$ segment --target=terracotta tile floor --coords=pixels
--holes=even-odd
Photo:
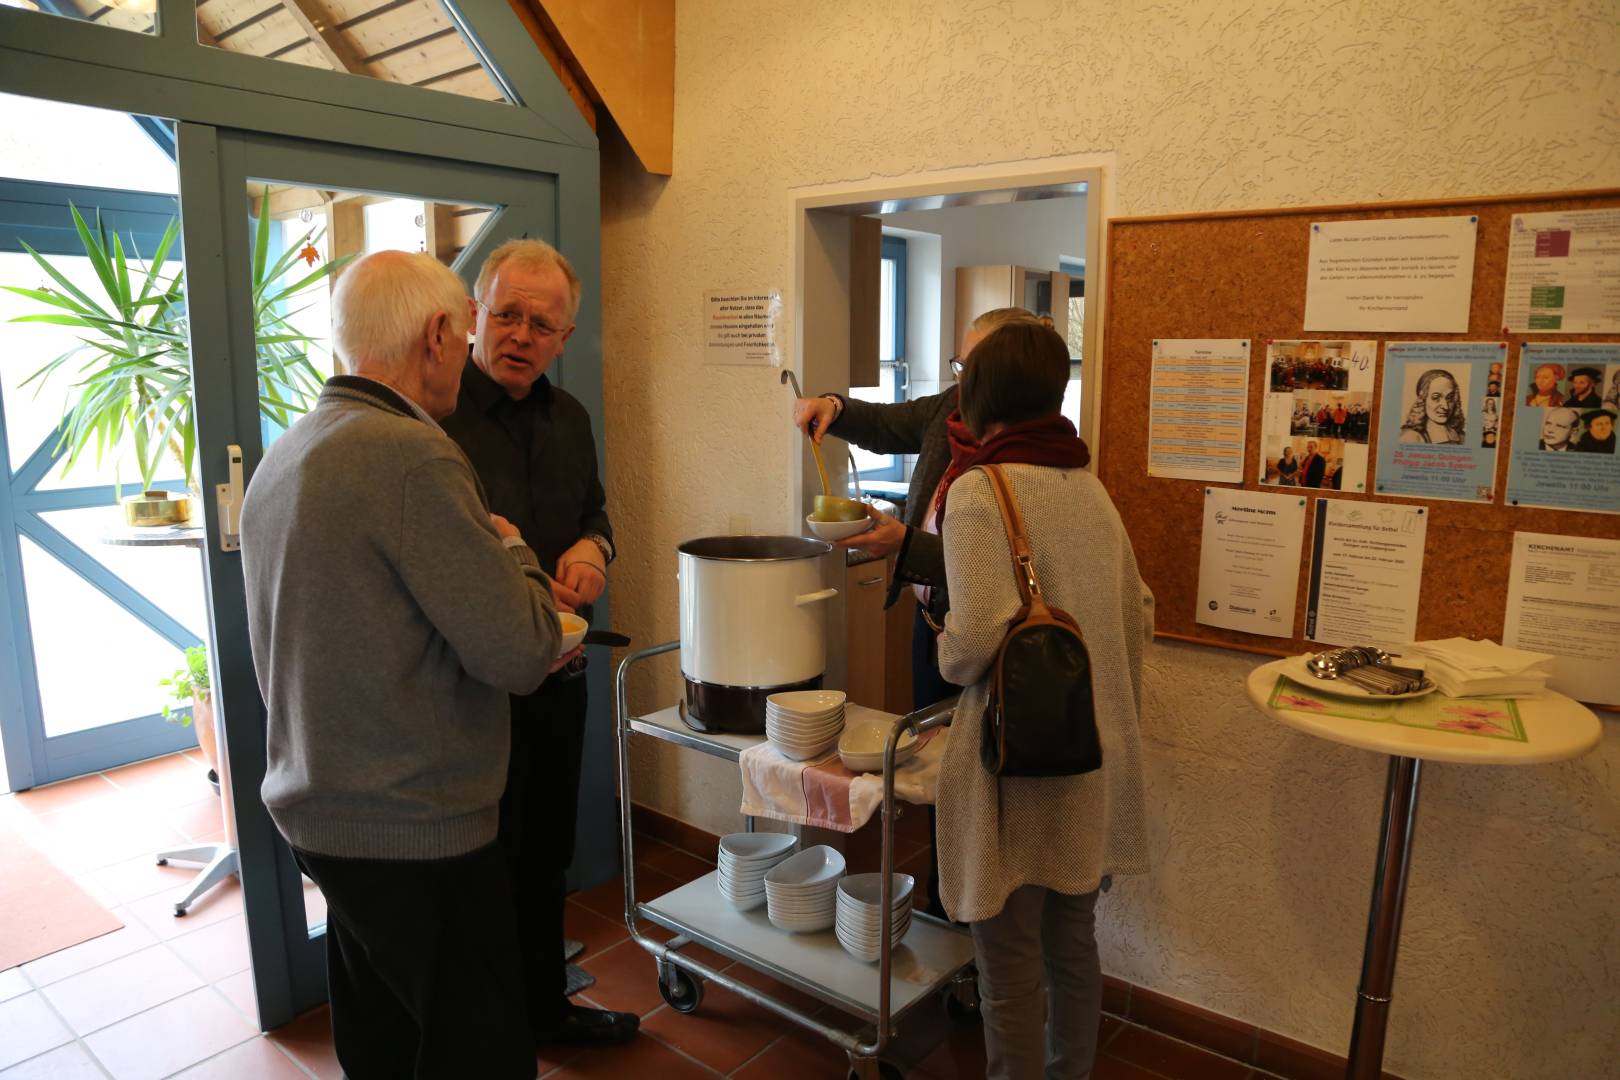
[[[198,902],[186,919],[174,919],[169,906],[185,890],[193,871],[154,865],[152,853],[164,845],[220,839],[218,805],[192,751],[0,798],[0,828],[18,829],[123,921],[124,929],[0,973],[0,1080],[24,1078],[339,1078],[325,1009],[317,1009],[267,1036],[258,1032],[239,887],[228,883]],[[629,940],[622,922],[622,885],[616,880],[569,900],[569,934],[587,944],[582,964],[598,981],[576,1001],[640,1012],[645,1034],[630,1048],[614,1051],[547,1050],[537,1059],[539,1075],[556,1078],[655,1075],[661,1080],[724,1077],[783,1080],[843,1077],[846,1059],[829,1043],[719,987],[708,987],[701,1009],[689,1016],[670,1011],[658,994],[653,960]],[[1105,1015],[1094,1080],[1264,1080],[1270,1075]],[[910,1076],[930,1080],[982,1077],[985,1069],[980,1027],[952,1027],[939,1010],[924,1006],[908,1017],[894,1055]],[[654,894],[709,871],[711,863],[645,838],[638,841],[638,893]],[[734,965],[727,971],[835,1024],[839,1015],[751,970]],[[900,834],[904,855],[926,873],[926,829],[909,820]],[[323,913],[317,892],[307,897],[315,922]],[[723,968],[726,961],[710,953],[703,958]]]

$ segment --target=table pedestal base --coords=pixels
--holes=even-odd
[[[1395,756],[1390,759],[1379,845],[1363,961],[1346,1072],[1347,1080],[1378,1080],[1381,1074],[1386,1031],[1405,895],[1412,837],[1414,833],[1422,763],[1419,759]]]
[[[165,865],[171,861],[204,863],[203,867],[186,896],[174,904],[174,916],[179,917],[186,915],[192,903],[210,889],[231,877],[239,874],[239,859],[236,847],[226,843],[217,843],[161,852],[156,856],[158,865]]]

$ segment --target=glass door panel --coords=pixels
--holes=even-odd
[[[164,122],[117,112],[3,94],[7,122],[0,131],[0,439],[0,616],[8,620],[7,655],[0,660],[0,690],[18,704],[0,722],[9,786],[22,789],[196,745],[195,734],[183,724],[164,722],[160,681],[183,664],[183,648],[198,642],[203,624],[201,565],[194,552],[117,551],[104,542],[124,522],[117,496],[140,490],[141,474],[128,433],[104,446],[92,435],[72,462],[60,435],[67,412],[90,399],[90,389],[133,356],[153,364],[149,343],[168,330],[154,323],[155,307],[135,304],[150,269],[156,295],[180,272],[177,246],[161,267],[151,262],[167,230],[178,227],[177,169],[163,147]],[[158,454],[154,485],[184,489],[181,465]]]
[[[281,336],[282,362],[294,351],[315,375],[310,393],[340,365],[330,354],[330,292],[343,262],[365,253],[390,248],[432,252],[468,279],[496,243],[514,235],[557,237],[556,177],[548,175],[381,154],[232,132],[218,132],[215,153],[206,147],[212,132],[181,127],[182,168],[193,145],[213,167],[227,197],[216,203],[217,223],[189,206],[186,221],[188,259],[210,259],[224,267],[222,280],[196,279],[191,286],[193,356],[229,358],[222,364],[194,363],[201,467],[205,490],[223,478],[227,445],[240,446],[248,480],[267,446],[281,431],[283,417],[266,415],[262,378],[243,377],[250,366],[267,371],[264,336]],[[211,634],[218,676],[216,701],[222,712],[257,996],[263,1025],[275,1025],[324,998],[324,900],[298,871],[258,795],[265,771],[265,716],[252,663],[239,554],[220,550],[217,522],[210,513],[207,551]],[[273,303],[254,306],[254,253],[264,247],[265,264],[283,283],[256,291],[266,297],[303,283]],[[194,242],[193,229],[214,230],[224,248],[215,254]]]

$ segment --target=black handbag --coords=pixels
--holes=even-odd
[[[1101,747],[1096,723],[1089,652],[1078,624],[1067,612],[1047,604],[1042,596],[1019,507],[1000,465],[984,466],[1001,511],[1022,604],[1002,642],[992,669],[989,693],[981,734],[981,763],[997,777],[1053,777],[1085,774],[1101,767]]]

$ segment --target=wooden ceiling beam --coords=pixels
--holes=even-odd
[[[371,75],[368,66],[350,41],[336,26],[333,20],[318,0],[281,0],[283,9],[307,35],[311,44],[334,70],[361,75]]]

